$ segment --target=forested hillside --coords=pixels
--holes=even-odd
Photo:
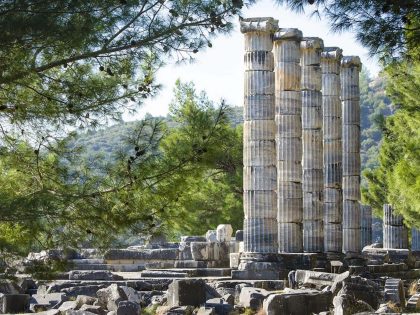
[[[392,107],[389,99],[385,94],[385,83],[384,78],[380,77],[371,78],[365,69],[360,75],[361,93],[361,151],[362,169],[372,169],[379,165],[377,157],[382,134],[382,130],[385,119],[383,118],[392,114]],[[105,160],[110,159],[114,151],[122,149],[130,150],[124,143],[123,139],[131,134],[136,122],[125,122],[110,127],[98,130],[91,130],[85,133],[78,135],[74,143],[86,148],[85,156],[93,156],[102,153]],[[243,108],[239,106],[229,108],[227,116],[232,126],[235,127],[242,124],[243,120]],[[155,117],[165,121],[169,128],[174,128],[176,125],[169,114],[167,117]],[[145,119],[151,119],[152,116],[146,115]]]

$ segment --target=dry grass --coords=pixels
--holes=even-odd
[[[411,282],[408,288],[408,292],[407,292],[409,296],[415,295],[417,292],[417,280],[415,280]]]
[[[402,312],[402,310],[400,306],[399,306],[395,303],[391,301],[390,300],[387,304],[387,305],[394,313],[398,313]]]

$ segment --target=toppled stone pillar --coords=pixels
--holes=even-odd
[[[321,54],[322,82],[323,136],[324,190],[324,215],[323,219],[324,225],[324,251],[327,253],[333,253],[337,254],[342,252],[342,208],[343,204],[342,191],[342,113],[340,77],[340,69],[342,54],[342,50],[337,47],[326,47]]]
[[[360,172],[361,168],[360,161],[360,102],[359,79],[359,74],[361,67],[360,57],[356,56],[344,56],[341,65],[341,77],[342,122],[343,172],[343,179],[342,183],[343,195],[343,252],[348,256],[359,255],[361,251],[361,243],[360,236],[361,232],[360,225],[361,220],[360,213]]]
[[[302,252],[303,248],[302,220],[303,216],[302,191],[302,124],[301,120],[302,106],[302,100],[300,92],[301,78],[300,53],[300,43],[303,33],[297,29],[280,28],[274,35],[275,88],[276,128],[277,176],[277,202],[278,238],[279,252],[294,253]]]
[[[371,206],[367,205],[361,205],[361,246],[362,248],[368,245],[372,244],[372,210]]]
[[[249,271],[240,275],[232,274],[233,277],[253,278],[253,272],[261,268],[261,263],[273,260],[277,250],[276,177],[275,125],[274,80],[274,68],[272,48],[272,35],[278,27],[277,20],[270,18],[250,18],[241,20],[240,25],[241,31],[245,36],[245,52],[244,59],[245,63],[244,116],[244,232],[244,253],[242,253],[239,269]],[[263,268],[270,267],[266,263]],[[267,277],[274,275],[267,273]]]
[[[302,183],[303,197],[303,250],[306,252],[323,252],[323,141],[322,124],[323,120],[321,87],[322,89],[321,53],[323,49],[323,43],[322,39],[315,37],[304,37],[300,43],[301,51],[301,70],[302,122],[302,135],[303,155],[302,159],[303,179]]]
[[[412,251],[415,252],[420,252],[420,229],[413,227],[412,230],[411,248]]]
[[[403,216],[395,214],[392,205],[388,204],[384,204],[383,209],[383,247],[393,249],[408,249],[408,232],[407,228],[403,225]]]

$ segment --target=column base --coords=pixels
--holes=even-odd
[[[366,260],[363,256],[362,253],[358,253],[348,252],[349,253],[345,253],[343,261],[344,261],[345,265],[349,267],[349,268],[354,267],[355,267],[354,270],[358,270],[359,268],[357,267],[365,267],[366,265]]]
[[[237,270],[233,270],[231,273],[232,279],[245,280],[280,280],[280,275],[281,265],[278,260],[278,255],[269,253],[270,254],[260,253],[241,253],[240,263]]]
[[[290,270],[303,269],[307,270],[311,270],[317,267],[317,261],[318,253],[278,253],[279,259],[284,269]]]
[[[328,272],[335,273],[341,273],[345,271],[346,267],[345,267],[343,262],[344,258],[344,254],[343,253],[335,252],[326,252],[325,255],[326,255],[327,263],[327,268]]]

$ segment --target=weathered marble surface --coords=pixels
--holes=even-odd
[[[343,177],[342,185],[343,193],[343,253],[353,255],[359,255],[361,251],[361,235],[360,198],[360,102],[359,79],[359,74],[361,67],[360,57],[354,56],[343,56],[341,63],[341,71],[340,75],[341,87],[342,113],[342,133]]]
[[[361,205],[361,244],[362,248],[368,245],[372,244],[372,210],[371,206],[367,205]]]
[[[302,174],[302,117],[302,95],[300,94],[302,69],[300,63],[300,42],[303,34],[297,29],[285,29],[281,28],[274,34],[275,94],[275,111],[277,154],[277,221],[279,252],[303,252],[303,238],[302,227],[303,213]]]
[[[274,65],[272,35],[278,27],[277,21],[271,18],[252,18],[241,20],[240,27],[245,39],[245,46],[244,61],[245,65],[244,82],[244,195],[244,251],[248,253],[277,253],[276,198],[276,159],[275,136],[275,99],[274,95],[275,85]]]
[[[322,95],[321,91],[322,85],[321,54],[323,47],[323,43],[322,39],[314,37],[304,37],[301,42],[301,61],[302,69],[301,82],[302,104],[302,135],[303,155],[302,159],[303,177],[303,250],[306,252],[322,252],[324,248],[323,217],[323,190],[324,186],[323,171],[323,137],[322,126],[323,122],[322,99]]]
[[[402,249],[409,249],[408,240],[408,229],[405,227],[402,216],[395,213],[392,205],[388,204],[383,204],[383,248]]]

